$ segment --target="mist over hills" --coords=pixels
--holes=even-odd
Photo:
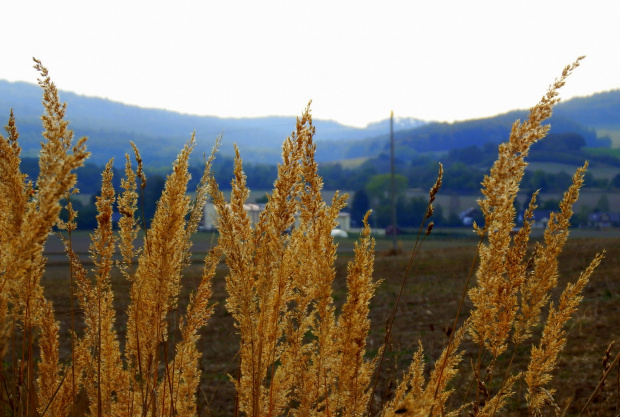
[[[130,151],[129,140],[134,141],[140,148],[147,165],[168,166],[195,129],[198,144],[196,158],[209,151],[217,136],[224,133],[221,156],[231,156],[234,142],[240,147],[244,161],[274,164],[279,161],[281,144],[294,128],[296,118],[283,116],[252,118],[228,118],[189,115],[163,110],[141,108],[99,98],[86,97],[74,93],[60,91],[61,100],[67,101],[67,117],[77,137],[89,136],[88,147],[92,152],[91,162],[102,165],[113,156],[120,165],[124,159],[124,154]],[[506,141],[514,119],[526,117],[528,111],[522,110],[487,118],[450,123],[427,122],[411,118],[395,118],[395,140],[398,158],[409,158],[426,153],[446,152],[455,149]],[[612,136],[620,131],[620,89],[585,97],[571,99],[558,105],[551,120],[552,133],[575,133],[584,137],[587,147],[610,147]],[[373,157],[385,152],[389,144],[389,118],[362,128],[346,126],[331,120],[315,120],[317,147],[317,160],[321,162]],[[14,109],[24,156],[36,156],[39,150],[42,130],[40,119],[42,109],[40,88],[34,84],[0,80],[0,114],[6,123],[10,109]]]

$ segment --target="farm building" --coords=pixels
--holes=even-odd
[[[620,213],[598,212],[592,212],[588,217],[588,227],[591,227],[599,229],[607,228],[616,227],[620,226]]]
[[[203,222],[200,230],[208,231],[212,231],[216,230],[215,221],[217,217],[217,212],[214,205],[210,203],[206,203],[204,210]],[[265,204],[244,204],[244,209],[248,214],[252,223],[255,224],[259,219],[260,213],[265,209]],[[338,215],[336,228],[338,228],[347,232],[351,230],[350,213],[342,212]],[[295,226],[299,225],[298,218],[296,215]]]

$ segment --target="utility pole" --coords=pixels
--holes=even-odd
[[[391,173],[391,191],[390,195],[391,199],[392,223],[392,233],[393,251],[396,255],[397,251],[397,231],[396,204],[395,174],[394,153],[394,145],[393,124],[393,120],[394,116],[393,111],[391,111],[390,122],[390,133],[391,155],[390,159]]]

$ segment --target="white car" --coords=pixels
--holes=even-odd
[[[347,232],[341,229],[332,229],[331,234],[332,237],[345,238],[349,237],[348,236]]]

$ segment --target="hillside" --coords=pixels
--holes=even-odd
[[[523,119],[528,116],[526,111],[515,111],[488,118],[449,123],[430,123],[415,129],[406,130],[395,133],[395,143],[400,157],[411,156],[419,153],[434,152],[442,152],[472,146],[482,146],[487,143],[497,144],[507,139],[514,121],[518,119]],[[551,128],[550,132],[555,134],[572,133],[580,135],[584,138],[588,147],[609,147],[611,143],[609,138],[601,135],[593,128],[582,124],[570,117],[560,114],[554,114],[550,121]],[[387,147],[389,137],[385,135],[374,139],[375,142],[382,143]]]
[[[89,148],[93,153],[92,161],[99,164],[105,163],[111,157],[121,158],[129,149],[129,140],[134,141],[144,154],[144,158],[151,164],[168,166],[181,147],[189,138],[192,131],[196,131],[200,152],[209,150],[218,135],[224,133],[222,155],[232,155],[233,143],[238,143],[246,160],[254,162],[275,163],[279,161],[281,144],[295,127],[295,117],[226,118],[182,114],[164,110],[140,108],[104,99],[82,96],[74,93],[61,91],[61,99],[68,103],[67,116],[77,136],[89,136]],[[42,111],[40,87],[33,84],[0,80],[0,113],[6,121],[10,110],[14,108],[25,156],[35,156],[38,151],[41,129],[40,116]],[[385,122],[372,124],[365,128],[349,127],[330,120],[315,120],[317,141],[354,141],[381,134],[386,130]],[[396,125],[397,129],[411,128],[425,123],[415,119],[403,119]]]
[[[607,136],[611,139],[613,148],[620,148],[620,90],[613,90],[586,97],[579,97],[559,104],[556,109],[556,114],[568,117],[584,125],[589,126],[595,129],[599,135]]]
[[[554,113],[571,119],[585,126],[588,126],[597,130],[602,129],[620,129],[620,90],[613,90],[584,97],[577,97],[567,101],[559,103],[554,110]]]
[[[410,159],[426,153],[436,154],[474,146],[481,147],[488,143],[497,144],[507,139],[514,120],[527,117],[527,110],[517,110],[491,117],[447,123],[443,122],[434,122],[395,132],[396,153],[399,158]],[[572,133],[582,136],[585,140],[585,145],[590,148],[599,148],[620,147],[620,89],[585,97],[575,98],[558,104],[550,121],[551,133],[558,134]],[[318,157],[320,161],[344,160],[376,156],[389,150],[389,127],[382,134],[353,143],[347,142],[332,142],[328,144],[319,144],[317,148]]]
[[[89,148],[93,153],[92,163],[103,164],[111,157],[115,157],[118,163],[129,149],[129,140],[134,141],[142,151],[144,158],[152,166],[167,166],[193,131],[197,131],[198,155],[209,150],[217,135],[224,133],[221,156],[231,156],[233,144],[239,144],[244,160],[249,162],[273,164],[279,161],[281,142],[294,130],[295,117],[227,118],[182,114],[169,111],[130,106],[104,99],[81,96],[70,92],[61,92],[61,98],[68,103],[67,116],[77,136],[89,136]],[[425,153],[435,154],[472,146],[481,147],[490,142],[495,144],[505,140],[515,119],[526,117],[527,111],[510,112],[492,117],[451,123],[432,122],[428,123],[413,118],[395,119],[395,140],[398,158],[410,159]],[[561,102],[550,121],[552,134],[573,133],[583,136],[589,148],[608,147],[613,142],[620,147],[620,89]],[[356,158],[373,158],[387,151],[389,144],[389,119],[370,124],[365,128],[355,128],[327,120],[315,120],[318,162],[325,162]],[[14,108],[25,156],[36,156],[39,148],[41,126],[39,118],[42,110],[40,88],[32,83],[0,81],[0,114],[6,121],[10,108]]]

